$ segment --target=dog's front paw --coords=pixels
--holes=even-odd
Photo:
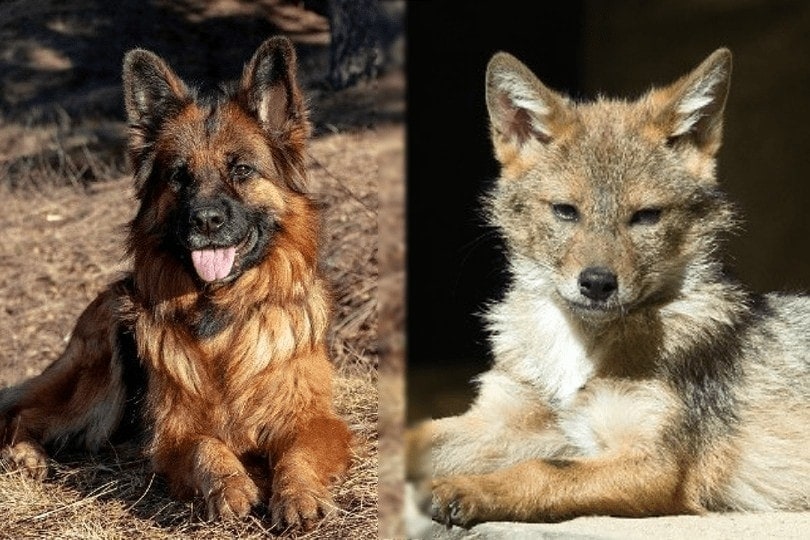
[[[205,498],[208,520],[244,518],[250,512],[252,507],[260,502],[259,490],[255,483],[246,475],[242,473],[235,473],[217,481]]]
[[[312,529],[319,520],[335,507],[327,488],[316,489],[301,486],[298,490],[288,489],[278,493],[274,492],[271,498],[270,507],[273,524],[279,528],[288,528],[308,530]]]
[[[451,476],[434,480],[432,486],[432,494],[431,515],[434,520],[448,526],[455,525],[467,528],[479,522],[491,520],[493,505],[493,493],[489,491],[482,476]]]
[[[47,476],[48,468],[48,463],[47,454],[40,444],[30,441],[22,441],[14,444],[3,449],[0,454],[0,458],[7,464],[10,469],[17,470],[30,477],[36,480],[42,480]]]

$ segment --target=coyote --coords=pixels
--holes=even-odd
[[[464,526],[491,520],[548,521],[589,514],[643,516],[729,510],[810,509],[810,299],[784,294],[754,295],[728,275],[718,254],[724,236],[738,224],[733,207],[719,188],[714,171],[731,71],[731,51],[719,48],[687,76],[631,102],[601,98],[592,103],[576,103],[543,85],[525,65],[504,51],[493,55],[486,72],[486,96],[495,155],[501,166],[501,178],[486,200],[487,212],[506,240],[512,280],[504,299],[490,308],[486,316],[495,363],[479,380],[478,398],[465,414],[428,422],[409,432],[410,474],[413,479],[432,477],[432,516],[436,521]]]

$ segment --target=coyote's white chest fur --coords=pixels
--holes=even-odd
[[[594,355],[598,353],[586,341],[586,337],[571,324],[570,317],[547,293],[551,285],[533,266],[532,262],[519,260],[515,264],[516,283],[505,299],[491,308],[488,317],[493,352],[498,363],[507,366],[512,376],[536,388],[539,395],[550,402],[564,406],[569,404],[579,389],[588,381],[594,370]]]
[[[488,318],[497,376],[487,373],[480,377],[482,394],[493,396],[496,391],[491,387],[508,388],[510,402],[518,394],[522,403],[535,400],[551,408],[556,416],[554,429],[559,430],[566,441],[560,448],[560,455],[592,456],[613,450],[629,440],[638,442],[656,432],[653,426],[677,406],[659,382],[646,378],[634,381],[606,382],[597,373],[609,350],[604,342],[612,337],[586,333],[551,293],[549,284],[535,263],[518,258],[513,262],[514,284],[504,300],[491,308]],[[507,373],[512,383],[504,384],[503,373]]]

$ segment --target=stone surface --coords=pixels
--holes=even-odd
[[[501,540],[588,539],[656,540],[757,539],[761,538],[795,540],[810,538],[810,513],[774,513],[744,513],[712,514],[701,516],[673,516],[637,519],[604,517],[584,517],[553,524],[537,524],[498,522],[480,524],[468,530],[457,527],[448,528],[435,523],[421,529],[418,535],[409,538],[432,538],[446,540]]]

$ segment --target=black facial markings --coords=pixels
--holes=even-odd
[[[240,270],[244,271],[260,263],[264,258],[274,235],[277,233],[279,225],[274,218],[265,211],[260,209],[255,209],[246,216],[251,227],[256,231],[257,239],[255,246],[247,253],[242,254],[240,262]]]

